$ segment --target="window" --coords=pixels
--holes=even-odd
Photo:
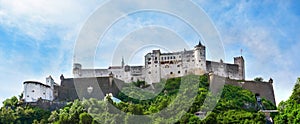
[[[157,67],[157,65],[154,66]]]
[[[29,95],[26,96],[29,97]]]
[[[45,95],[45,93],[42,94]]]
[[[157,57],[155,57],[155,60],[157,60]]]
[[[35,92],[33,89],[32,92]]]
[[[177,67],[180,67],[180,65],[177,65]]]
[[[170,74],[173,74],[173,72],[170,72]]]
[[[180,74],[180,71],[178,71],[178,74]]]
[[[151,64],[151,62],[148,62],[148,64]]]
[[[149,71],[148,74],[151,74],[151,71]]]
[[[190,62],[190,60],[187,60],[187,62]]]

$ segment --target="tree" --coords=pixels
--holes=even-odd
[[[253,79],[255,80],[253,81],[259,82],[263,82],[263,78],[261,77],[257,77]]]
[[[81,113],[79,117],[80,119],[80,124],[90,124],[94,121],[93,120],[92,116],[85,112],[83,113]]]
[[[18,98],[15,96],[11,97],[13,98],[7,99],[4,101],[3,100],[3,105],[6,107],[16,107],[18,103]]]
[[[287,101],[283,101],[279,103],[278,107],[279,111],[279,114],[275,117],[274,121],[279,124],[284,123],[292,124],[293,123],[299,123],[300,121],[300,87],[300,79],[299,77],[294,87],[293,92],[289,99]]]

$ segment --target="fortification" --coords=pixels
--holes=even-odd
[[[159,50],[154,50],[144,56],[145,62],[143,66],[135,66],[125,65],[123,57],[120,66],[110,66],[106,69],[84,69],[80,63],[74,63],[73,70],[74,78],[64,78],[63,74],[60,78],[61,80],[61,85],[59,86],[55,83],[51,77],[48,77],[45,84],[31,81],[24,82],[24,96],[25,102],[35,102],[39,99],[54,101],[71,101],[80,98],[95,98],[102,99],[107,93],[111,93],[116,96],[124,83],[140,81],[144,81],[150,84],[160,82],[161,79],[165,79],[184,76],[189,74],[198,75],[209,74],[217,76],[226,80],[226,84],[235,85],[251,91],[262,96],[271,101],[275,104],[275,100],[273,88],[273,80],[266,82],[245,81],[245,62],[242,56],[234,58],[234,64],[224,63],[222,59],[218,62],[206,60],[206,47],[199,42],[192,50],[186,50],[169,53],[163,53]],[[215,84],[214,86],[218,86],[221,84]]]
[[[242,80],[245,79],[245,66],[243,57],[238,57],[234,58],[234,64],[224,63],[222,59],[218,62],[210,61],[206,60],[206,47],[199,42],[192,50],[186,50],[170,53],[163,53],[159,50],[154,50],[144,56],[145,64],[142,66],[135,66],[125,65],[123,58],[120,66],[111,66],[106,69],[83,69],[79,63],[75,63],[73,67],[73,73],[76,78],[97,77],[107,77],[111,73],[118,79],[122,80],[127,83],[134,82],[138,80],[145,81],[150,84],[160,82],[161,79],[165,79],[184,76],[190,74],[201,75],[207,73],[213,73],[220,76],[225,77],[232,79]]]

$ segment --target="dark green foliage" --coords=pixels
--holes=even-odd
[[[279,113],[275,118],[275,123],[281,124],[283,123],[288,124],[292,124],[299,123],[300,121],[300,78],[298,78],[298,79],[295,86],[293,90],[293,92],[289,99],[287,101],[283,101],[279,103],[278,108],[279,109]]]
[[[253,79],[255,80],[253,81],[262,82],[263,80],[263,78],[261,77],[257,77]]]
[[[0,119],[0,123],[33,123],[76,124],[80,123],[83,124],[94,124],[111,123],[115,124],[124,123],[124,122],[129,124],[142,122],[145,123],[167,123],[174,122],[184,124],[191,123],[189,124],[240,123],[265,123],[265,119],[262,113],[257,112],[254,94],[247,90],[234,86],[225,85],[221,98],[213,111],[209,113],[205,119],[201,120],[195,113],[200,111],[200,108],[204,108],[209,106],[203,106],[204,101],[208,96],[214,99],[209,91],[209,84],[207,75],[201,76],[190,75],[182,78],[173,78],[154,85],[155,89],[161,89],[157,92],[148,88],[139,88],[145,86],[145,82],[138,81],[135,85],[130,84],[122,90],[123,92],[117,96],[122,102],[115,104],[109,96],[106,100],[86,99],[81,101],[77,100],[68,104],[62,109],[50,112],[35,108],[18,106],[15,98],[9,99],[5,101],[5,107],[1,107]],[[297,121],[297,111],[288,111],[290,115],[284,115],[281,122],[288,122],[287,120],[294,119],[293,122]],[[269,109],[275,109],[276,107],[269,102],[263,99],[264,106]],[[161,112],[161,110],[166,110],[170,116],[165,115],[164,117],[156,113]],[[150,115],[144,118],[135,118],[131,115]],[[156,95],[151,99],[140,100],[135,98],[146,98],[153,95]],[[186,105],[190,103],[191,105],[183,111],[181,105]],[[118,112],[112,106],[114,106],[126,114],[117,114]],[[195,88],[195,94],[190,94],[191,89]],[[281,106],[285,107],[287,103],[282,103]],[[295,108],[300,108],[300,106],[292,106]],[[181,98],[178,101],[177,98]],[[129,94],[130,96],[124,95]],[[193,84],[196,80],[197,82]]]

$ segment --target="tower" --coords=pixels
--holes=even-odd
[[[153,50],[152,53],[148,53],[145,57],[145,70],[146,68],[145,76],[146,74],[145,78],[146,82],[151,84],[152,83],[156,83],[160,82],[161,76],[160,60],[160,56],[161,54],[160,50]]]
[[[194,58],[196,70],[195,68],[195,74],[200,75],[205,73],[206,71],[206,49],[204,45],[202,45],[200,39],[198,45],[197,44],[194,48]]]
[[[122,56],[121,67],[123,68],[125,65],[124,58]]]
[[[237,64],[238,66],[238,73],[239,79],[244,80],[245,78],[245,65],[244,61],[243,56],[239,56],[241,57],[235,57],[234,60],[234,64]]]
[[[54,81],[52,77],[50,76],[48,77],[46,77],[46,85],[50,86],[52,90],[53,88],[54,90]]]
[[[78,77],[82,76],[81,75],[81,73],[82,65],[78,63],[74,63],[73,66],[73,74],[75,78]]]

